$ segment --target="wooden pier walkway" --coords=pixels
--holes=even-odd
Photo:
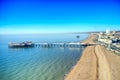
[[[77,42],[73,42],[65,43],[59,42],[61,43],[34,43],[34,46],[37,47],[68,47],[79,48],[83,46],[85,47],[86,46],[97,45],[95,44],[85,43]]]

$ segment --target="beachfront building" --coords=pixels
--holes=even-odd
[[[109,35],[110,34],[110,30],[108,28],[106,31],[106,35]]]
[[[111,39],[101,38],[103,39],[98,39],[98,41],[108,44],[112,43],[112,40]]]
[[[120,35],[116,34],[116,32],[115,31],[111,32],[108,30],[107,29],[105,33],[100,32],[98,35],[98,42],[100,42],[100,44],[105,46],[112,50],[119,52],[120,52]]]
[[[105,43],[116,43],[120,42],[120,37],[116,35],[116,32],[115,31],[111,32],[108,30],[106,30],[106,33],[103,33],[101,31],[98,35],[98,41]]]

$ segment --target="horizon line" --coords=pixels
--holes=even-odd
[[[87,34],[92,33],[105,32],[107,30],[102,30],[104,31],[90,31],[78,32],[56,32],[44,33],[0,33],[0,35],[9,35],[7,34],[12,35],[16,35],[29,34]],[[118,32],[120,32],[120,30],[115,31]],[[112,31],[114,30],[109,30]]]

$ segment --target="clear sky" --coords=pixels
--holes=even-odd
[[[77,32],[96,31],[103,31],[107,29],[113,30],[112,29],[116,30],[120,30],[120,1],[118,0],[0,0],[0,34],[5,34],[10,33],[8,34],[15,33],[53,33],[72,32]]]

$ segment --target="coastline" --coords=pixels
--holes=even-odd
[[[100,45],[96,45],[92,46],[87,46],[84,50],[81,57],[76,64],[72,69],[66,76],[64,79],[65,80],[120,80],[119,73],[120,75],[120,56],[115,55],[113,52],[107,50],[107,49]],[[93,42],[94,36],[92,33],[85,41],[84,39],[84,43],[95,43]]]

